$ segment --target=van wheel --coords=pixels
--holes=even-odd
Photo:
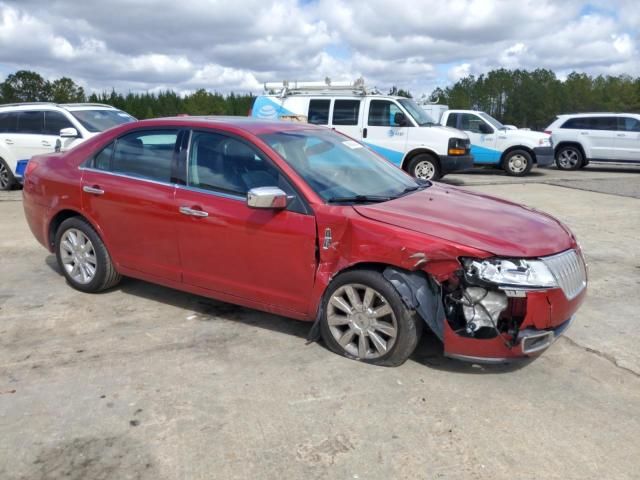
[[[422,331],[422,321],[415,312],[407,308],[396,290],[380,273],[370,270],[352,270],[337,276],[329,286],[323,300],[323,312],[321,320],[321,331],[324,342],[334,352],[345,357],[372,364],[384,366],[398,366],[405,362],[415,349]]]
[[[508,175],[518,177],[523,176],[530,172],[533,166],[533,161],[530,154],[523,150],[513,150],[506,155],[503,161],[503,168]]]
[[[582,167],[584,163],[584,158],[581,151],[577,147],[571,146],[565,146],[558,149],[556,153],[556,164],[558,169],[565,170],[575,170]]]
[[[74,288],[83,292],[96,293],[114,286],[120,281],[121,277],[115,269],[107,249],[97,233],[90,224],[80,217],[72,217],[62,222],[56,233],[55,242],[55,248],[58,264],[69,284]]]
[[[15,178],[11,170],[6,163],[1,157],[0,159],[0,190],[5,191],[11,190],[15,186],[16,182]]]
[[[412,158],[408,166],[408,173],[417,178],[423,180],[438,180],[441,176],[441,172],[438,160],[433,156],[429,154],[420,154]]]

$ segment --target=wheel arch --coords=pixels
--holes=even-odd
[[[521,150],[526,152],[530,155],[532,160],[534,164],[537,164],[537,159],[533,149],[527,146],[523,145],[513,145],[504,150],[500,158],[500,165],[503,165],[506,158],[507,158],[508,154],[512,152],[517,150]]]
[[[47,231],[47,241],[49,250],[53,252],[55,245],[55,238],[58,229],[63,222],[69,218],[78,217],[87,222],[98,234],[102,240],[106,244],[102,231],[93,221],[81,212],[77,210],[67,208],[59,211],[51,218]]]
[[[554,156],[557,160],[557,155],[560,149],[564,147],[568,147],[569,146],[577,148],[581,153],[583,157],[583,162],[588,162],[588,160],[585,149],[581,143],[576,141],[560,141],[554,148]]]
[[[439,167],[441,168],[440,158],[438,154],[434,151],[426,147],[418,147],[408,152],[403,159],[400,168],[406,172],[407,172],[408,166],[412,159],[421,154],[427,154],[432,156],[437,162]]]

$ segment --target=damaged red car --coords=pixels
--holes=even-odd
[[[67,152],[34,157],[27,165],[23,194],[26,218],[35,237],[56,256],[61,270],[72,288],[93,293],[115,286],[123,275],[309,322],[330,349],[349,358],[380,365],[400,365],[412,354],[426,325],[443,342],[445,355],[476,361],[499,361],[541,354],[568,326],[586,294],[587,276],[583,256],[574,236],[563,224],[547,214],[492,197],[441,184],[415,180],[362,145],[338,133],[313,125],[234,118],[181,117],[137,122],[116,127]]]

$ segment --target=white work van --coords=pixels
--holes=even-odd
[[[519,176],[526,175],[534,165],[541,167],[551,165],[555,159],[550,135],[526,129],[519,129],[510,125],[504,125],[483,111],[467,110],[448,110],[447,105],[439,105],[427,104],[421,106],[437,123],[462,130],[468,135],[471,141],[471,152],[476,166],[491,166],[502,168],[508,175]]]
[[[469,137],[461,131],[434,124],[421,108],[411,99],[402,97],[383,95],[374,90],[367,89],[361,79],[354,83],[333,84],[328,80],[324,82],[286,82],[265,84],[265,94],[256,97],[250,116],[262,119],[280,119],[302,121],[331,128],[361,142],[393,163],[419,179],[435,180],[450,172],[468,169],[473,166]]]

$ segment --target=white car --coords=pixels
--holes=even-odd
[[[583,114],[559,115],[556,119],[545,131],[552,135],[555,151],[556,164],[559,169],[572,170],[584,167],[591,161],[600,162],[631,163],[640,163],[640,114],[622,113],[587,113]]]
[[[523,176],[529,173],[533,166],[542,167],[552,165],[554,158],[554,153],[551,142],[551,137],[547,133],[532,131],[528,129],[519,129],[512,125],[505,125],[483,111],[467,110],[445,110],[439,118],[439,122],[444,125],[462,130],[469,135],[471,143],[471,152],[474,158],[474,166],[491,166],[503,169],[508,174],[514,176]],[[429,113],[428,107],[422,106]]]
[[[66,150],[107,129],[120,124],[137,120],[127,113],[108,105],[83,103],[79,104],[59,104],[38,102],[0,105],[0,190],[8,190],[21,181],[28,160],[34,155],[53,152],[55,150]]]
[[[447,173],[471,168],[473,164],[468,136],[462,131],[437,125],[412,99],[381,94],[374,89],[367,89],[361,79],[354,83],[308,82],[286,82],[265,84],[265,94],[256,97],[250,116],[263,119],[285,119],[326,126],[361,142],[391,162],[418,178],[426,180],[436,180]]]

